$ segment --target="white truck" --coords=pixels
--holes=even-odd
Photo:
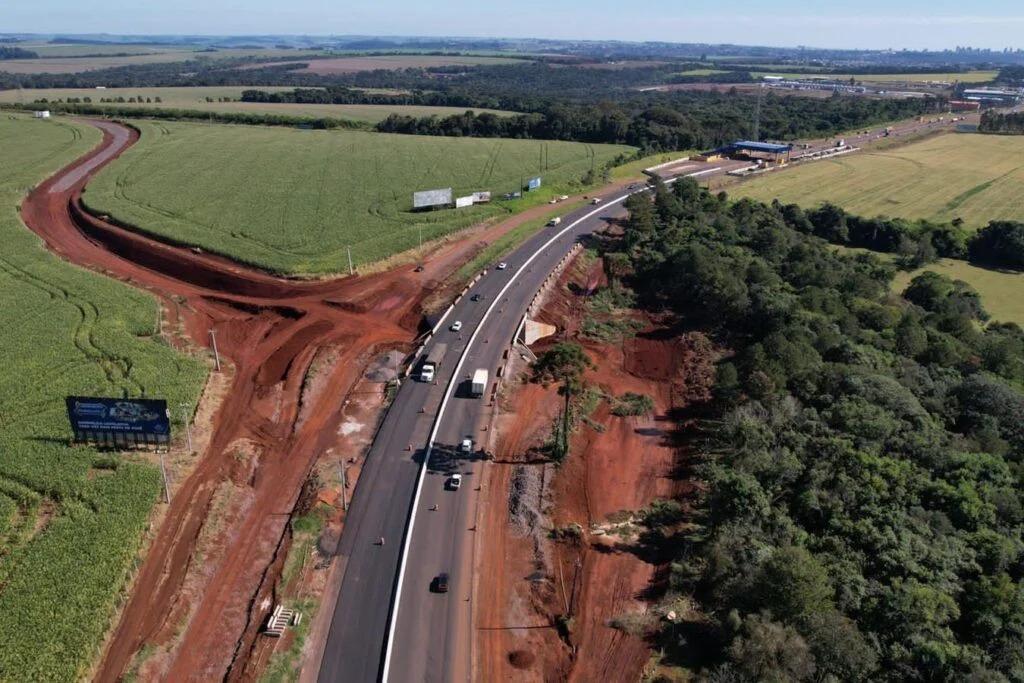
[[[488,382],[488,371],[485,369],[477,369],[474,373],[471,382],[471,397],[481,397],[485,393]]]
[[[436,373],[442,361],[447,349],[447,344],[443,343],[437,343],[431,350],[421,365],[420,378],[421,382],[431,382],[435,379]]]

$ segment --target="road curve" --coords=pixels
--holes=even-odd
[[[481,442],[487,399],[466,398],[463,384],[477,367],[489,370],[492,386],[496,372],[533,295],[572,245],[610,220],[625,215],[621,202],[628,194],[605,196],[600,208],[589,206],[563,217],[562,238],[548,243],[555,229],[544,229],[506,257],[509,270],[492,270],[470,288],[447,318],[464,322],[461,334],[442,328],[423,352],[427,354],[435,343],[448,343],[447,355],[434,386],[410,380],[401,388],[372,448],[358,486],[339,549],[343,578],[319,672],[320,683],[375,681],[468,681],[472,675],[472,572],[475,512],[484,463],[477,457],[464,457],[456,447],[467,436]],[[684,163],[672,168],[673,175],[707,179],[746,164],[725,160],[718,163]],[[450,591],[445,594],[430,593],[431,580],[441,571],[450,574]],[[938,126],[923,122],[899,123],[895,133],[903,135]],[[852,144],[866,143],[885,135],[877,129],[847,137]],[[446,490],[445,483],[452,472],[461,472],[464,483],[460,492]],[[825,140],[811,142],[808,151],[827,148],[833,143]],[[475,293],[483,298],[479,303],[470,299]]]

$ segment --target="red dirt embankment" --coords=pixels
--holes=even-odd
[[[666,334],[647,317],[649,331],[618,344],[584,344],[595,367],[586,373],[585,383],[615,397],[630,391],[652,396],[656,410],[650,417],[616,417],[605,400],[573,436],[570,455],[558,468],[547,467],[547,528],[562,529],[577,523],[584,530],[579,541],[549,541],[546,532],[527,534],[511,522],[510,485],[518,470],[513,463],[546,440],[562,402],[555,389],[525,383],[505,401],[515,409],[498,421],[499,443],[487,487],[491,500],[482,521],[485,536],[493,541],[482,551],[477,615],[478,677],[482,680],[550,681],[638,680],[651,655],[646,641],[609,625],[610,620],[648,609],[643,596],[655,581],[658,567],[640,558],[623,539],[606,532],[609,518],[646,507],[653,499],[685,496],[693,483],[674,478],[684,456],[671,441],[675,425],[667,418],[669,411],[706,400],[712,377],[713,351],[701,335]],[[603,280],[599,261],[586,268],[568,268],[539,317],[562,330],[578,330],[583,308],[580,299]],[[572,616],[568,636],[560,636],[554,625],[563,616]],[[569,282],[580,295],[569,294]]]
[[[444,246],[434,254],[421,274],[408,269],[327,282],[299,282],[279,279],[217,258],[159,242],[85,214],[79,201],[89,176],[135,141],[137,132],[113,122],[91,121],[105,133],[101,145],[33,190],[22,205],[23,221],[46,242],[48,247],[68,260],[148,290],[159,299],[175,327],[180,325],[189,338],[176,343],[207,347],[210,330],[215,330],[220,353],[235,367],[231,386],[215,417],[209,446],[188,478],[179,483],[135,581],[134,588],[96,674],[98,680],[113,681],[123,676],[143,644],[156,652],[136,671],[142,680],[210,680],[231,677],[245,665],[238,655],[249,651],[268,606],[290,515],[304,480],[317,457],[336,444],[344,395],[358,378],[370,350],[409,343],[416,334],[421,299],[463,258],[458,244]],[[318,348],[329,346],[340,350],[327,382],[334,389],[298,416],[303,377]],[[239,478],[240,458],[249,474]]]

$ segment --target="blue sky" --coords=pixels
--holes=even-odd
[[[0,32],[67,32],[241,34],[311,34],[444,35],[643,40],[835,47],[898,48],[939,48],[960,46],[1024,48],[1024,1],[1020,0],[887,0],[617,0],[271,0],[0,0]]]

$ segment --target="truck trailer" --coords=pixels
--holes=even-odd
[[[481,397],[485,393],[488,382],[488,371],[485,369],[477,369],[474,373],[471,383],[471,397]]]
[[[424,382],[432,382],[447,350],[447,344],[443,343],[437,343],[431,350],[422,364],[420,372],[420,380]]]

